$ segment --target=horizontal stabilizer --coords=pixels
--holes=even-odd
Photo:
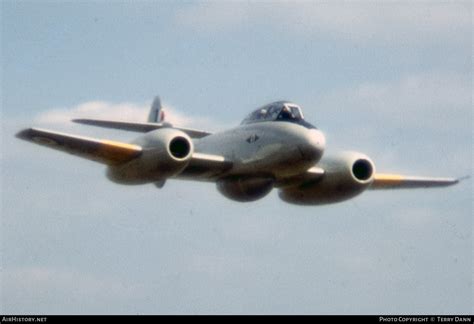
[[[125,130],[130,131],[141,132],[145,133],[154,130],[165,127],[164,123],[152,123],[146,122],[142,123],[138,122],[113,121],[110,120],[92,119],[73,119],[72,121],[76,123],[101,127],[115,129]]]
[[[182,131],[188,135],[193,138],[201,138],[209,135],[212,133],[204,131],[192,129],[178,127],[174,127],[168,123],[161,123],[147,122],[143,123],[137,122],[115,121],[108,120],[94,119],[73,119],[72,122],[83,124],[101,127],[108,128],[130,131],[146,133],[157,129],[164,128],[173,128]]]
[[[395,174],[383,174],[379,173],[374,175],[374,180],[370,188],[371,189],[394,189],[417,188],[442,187],[453,185],[458,183],[461,179],[450,178],[428,177],[410,176],[406,176]]]
[[[115,165],[127,162],[137,157],[141,154],[142,150],[141,146],[113,141],[90,138],[36,128],[30,128],[20,131],[16,136],[17,138],[55,149],[95,161],[110,165]]]

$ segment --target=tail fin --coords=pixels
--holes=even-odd
[[[159,96],[156,96],[153,102],[148,116],[148,120],[146,121],[153,123],[159,123],[163,121],[165,116],[164,112],[162,109],[161,101]]]

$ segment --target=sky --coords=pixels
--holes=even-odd
[[[0,313],[29,314],[460,314],[473,313],[473,265],[472,178],[450,188],[426,190],[370,191],[340,204],[320,206],[295,206],[280,201],[275,191],[253,203],[236,203],[220,195],[213,184],[169,180],[162,190],[152,185],[122,186],[107,181],[102,165],[18,140],[13,135],[24,127],[37,126],[86,136],[131,141],[140,134],[75,125],[68,121],[77,116],[144,121],[154,96],[160,95],[167,110],[167,118],[177,125],[216,131],[237,125],[249,112],[266,103],[284,99],[300,104],[307,120],[326,133],[328,152],[349,148],[370,155],[378,171],[431,176],[472,176],[473,143],[472,2],[413,1],[355,2],[105,2],[1,1],[1,166]]]

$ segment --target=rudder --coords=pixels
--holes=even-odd
[[[161,100],[159,96],[156,96],[151,106],[147,121],[153,123],[159,123],[163,121],[164,119],[164,112],[162,108]]]

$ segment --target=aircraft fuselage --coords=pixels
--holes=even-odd
[[[314,128],[308,128],[298,124],[287,122],[267,122],[263,123],[243,125],[230,130],[210,135],[194,141],[195,150],[210,154],[220,155],[233,162],[233,167],[224,175],[259,174],[271,176],[277,179],[299,174],[313,166],[321,159],[325,146],[325,138],[322,132]],[[177,177],[186,177],[186,171]]]

